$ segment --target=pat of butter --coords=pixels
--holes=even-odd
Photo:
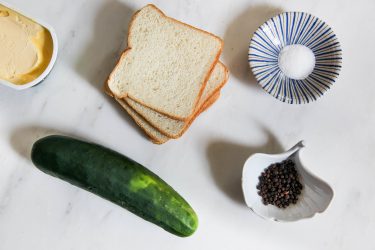
[[[52,37],[48,29],[28,18],[0,4],[0,78],[14,84],[24,84],[32,81],[42,74],[47,67],[52,58],[53,46]]]

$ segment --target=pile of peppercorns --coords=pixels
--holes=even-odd
[[[270,204],[276,206],[280,208],[285,208],[292,204],[296,204],[299,195],[300,195],[303,188],[302,184],[299,182],[299,178],[298,173],[295,167],[295,163],[291,160],[286,160],[279,163],[275,163],[266,168],[259,177],[259,184],[255,187],[259,190],[258,193],[262,198],[262,202],[266,205]]]

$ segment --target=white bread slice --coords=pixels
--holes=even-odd
[[[228,72],[225,66],[219,61],[207,85],[200,101],[200,110],[196,110],[196,116],[205,110],[211,105],[218,99],[220,94],[219,92],[221,88],[227,80],[228,76]],[[113,95],[105,84],[104,90],[107,94],[115,98],[118,103],[124,108],[133,119],[145,132],[151,139],[154,143],[158,144],[162,144],[169,140],[169,137],[162,133],[146,120],[131,107],[124,99],[120,99],[113,96]],[[181,121],[177,121],[165,116],[164,117],[165,119],[172,120],[168,122],[177,122],[184,125],[184,131],[189,127],[195,118],[194,116],[190,121],[186,123]],[[149,109],[150,111],[158,113],[150,109]]]
[[[145,120],[132,109],[126,102],[121,99],[115,98],[116,100],[126,111],[133,119],[138,126],[147,134],[153,143],[158,144],[162,144],[168,141],[170,139],[169,138],[161,133],[156,129],[153,127]]]
[[[131,108],[135,110],[140,116],[148,122],[154,127],[158,129],[161,133],[171,138],[177,138],[181,136],[186,130],[189,125],[189,121],[182,121],[171,118],[153,110],[129,98],[125,98],[125,100]],[[228,77],[228,71],[225,66],[225,65],[220,62],[218,62],[214,69],[213,73],[212,73],[200,100],[197,106],[198,111],[209,97],[220,90],[227,81]]]
[[[142,104],[168,116],[179,120],[188,121],[193,115],[201,95],[212,71],[217,62],[223,46],[222,40],[211,34],[188,25],[166,16],[154,5],[148,5],[135,13],[130,24],[128,38],[128,47],[123,53],[117,65],[110,75],[107,82],[109,90],[118,98],[128,97]]]
[[[149,137],[153,143],[158,144],[162,144],[168,141],[170,138],[166,136],[161,133],[155,128],[152,126],[145,120],[126,103],[123,99],[115,98],[118,103],[124,108],[133,119],[136,123]],[[197,115],[190,120],[189,125],[190,126],[197,116],[208,109],[220,96],[220,92],[218,92],[210,97],[205,101]]]

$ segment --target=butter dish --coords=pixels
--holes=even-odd
[[[33,17],[5,2],[0,1],[0,52],[2,56],[0,59],[0,84],[4,85],[17,90],[21,90],[29,88],[43,81],[51,71],[56,60],[58,52],[58,43],[56,34],[53,28],[48,24]]]

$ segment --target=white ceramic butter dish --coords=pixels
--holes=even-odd
[[[17,8],[6,2],[0,1],[0,5],[2,5],[7,8],[11,10],[11,13],[15,12],[15,13],[25,17],[35,23],[43,27],[50,33],[51,37],[48,41],[52,40],[52,55],[50,52],[49,55],[50,55],[48,64],[44,64],[43,71],[37,75],[37,77],[31,80],[21,84],[17,84],[4,79],[0,79],[0,84],[4,85],[16,90],[21,90],[29,88],[41,82],[45,79],[52,69],[56,61],[57,56],[58,52],[58,44],[56,32],[54,30],[50,25],[36,18]]]

